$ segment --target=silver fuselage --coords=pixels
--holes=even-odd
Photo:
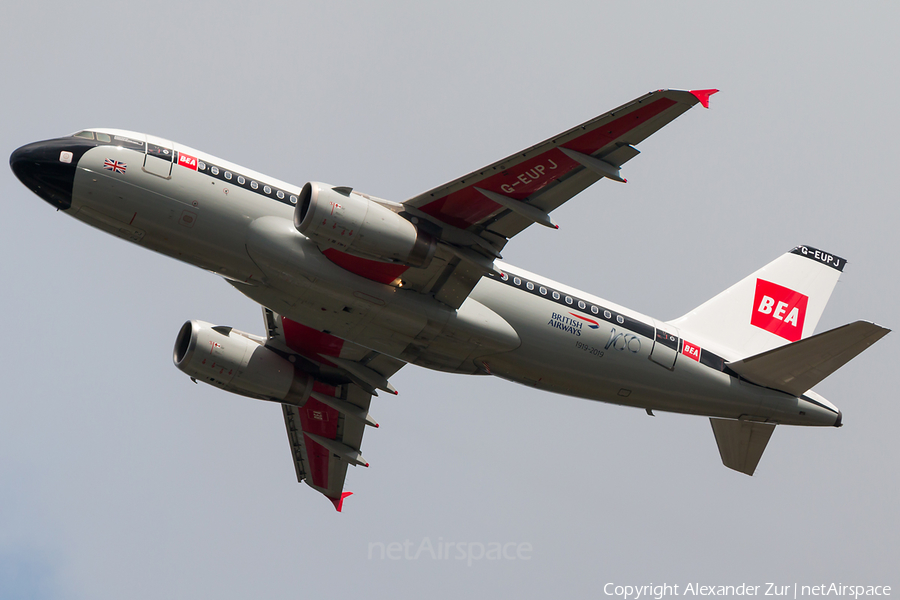
[[[138,133],[101,130],[195,158],[198,164],[183,165],[126,145],[99,145],[86,151],[77,162],[69,215],[144,247],[221,275],[248,297],[293,320],[407,362],[448,372],[490,374],[547,391],[648,409],[787,424],[830,426],[840,422],[838,409],[812,391],[800,398],[751,384],[728,372],[724,362],[744,358],[663,322],[510,265],[497,262],[505,277],[484,276],[457,311],[428,296],[396,285],[379,283],[344,270],[325,257],[318,246],[293,228],[293,198],[301,189],[188,147]],[[694,360],[685,351],[684,338],[703,350],[705,361]],[[126,169],[110,168],[110,161],[122,163]],[[412,344],[420,348],[414,356],[408,352]]]

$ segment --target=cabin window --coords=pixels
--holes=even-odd
[[[555,291],[551,293],[554,300],[559,300],[560,298],[560,294],[557,292]]]
[[[596,315],[597,314],[599,313],[599,310],[597,306],[591,306],[591,312]]]
[[[584,309],[586,308],[586,304],[582,301],[578,301],[578,308],[580,309]]]
[[[533,283],[529,281],[529,282],[526,283],[526,288],[529,290],[534,290],[534,286],[535,287]]]
[[[256,190],[258,187],[258,183],[255,181],[251,181],[250,185],[252,189]]]
[[[232,175],[231,172],[227,171],[224,174],[225,179],[230,181],[232,179]]]
[[[519,277],[515,277],[513,281],[514,281],[514,284],[518,286],[521,285],[521,280]]]
[[[539,289],[539,292],[543,295],[547,295],[548,291],[545,287],[541,286]]]
[[[285,196],[283,191],[279,190],[278,190],[276,194],[277,198],[280,199],[284,199]]]
[[[266,194],[270,194],[271,192],[271,187],[267,185],[266,184],[263,189]]]
[[[571,297],[567,296],[566,296],[565,300],[566,304],[570,304],[569,305],[573,304],[573,300]]]
[[[238,176],[238,178],[237,180],[240,185],[244,185],[246,180],[245,179],[243,176]]]

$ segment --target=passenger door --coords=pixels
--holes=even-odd
[[[146,137],[145,152],[143,170],[148,173],[158,176],[165,179],[170,179],[171,175],[174,156],[172,144],[170,141],[148,135]]]
[[[679,330],[676,327],[663,323],[654,320],[655,330],[654,342],[649,359],[670,370],[674,369],[674,364],[679,352],[680,346]]]

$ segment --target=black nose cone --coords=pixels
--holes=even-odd
[[[10,166],[20,181],[39,196],[56,208],[64,210],[71,207],[74,180],[78,161],[84,153],[95,145],[75,138],[62,138],[24,145],[10,155]]]

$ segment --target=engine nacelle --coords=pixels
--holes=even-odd
[[[291,362],[264,346],[262,342],[250,335],[227,327],[216,327],[206,322],[191,320],[184,324],[177,337],[173,354],[173,360],[178,368],[193,378],[240,395],[302,406],[308,398],[314,382],[310,376],[296,370]]]
[[[303,234],[321,245],[332,247],[356,255],[384,262],[394,262],[416,267],[423,267],[429,264],[435,252],[436,242],[432,236],[419,230],[414,224],[386,207],[346,188],[335,188],[327,184],[311,182],[305,184],[300,194],[294,215],[294,225]]]

